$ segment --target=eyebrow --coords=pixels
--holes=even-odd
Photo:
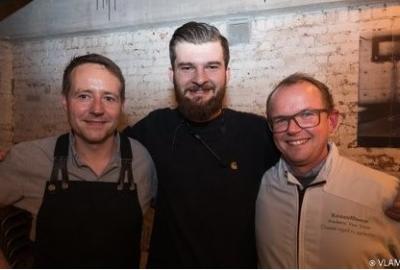
[[[205,63],[208,65],[212,64],[213,65],[222,65],[222,62],[220,61],[212,61]]]
[[[304,109],[303,109],[293,114],[287,115],[283,115],[271,116],[271,119],[284,118],[292,117],[293,116],[305,111],[316,110],[312,108],[306,108]]]
[[[95,92],[94,90],[90,89],[76,89],[76,91],[75,91],[70,92],[76,94],[83,93],[91,93]],[[118,94],[115,93],[111,91],[107,90],[101,90],[102,93],[106,95],[109,95],[120,96],[120,92],[118,92]]]
[[[224,64],[220,61],[211,61],[204,63],[204,65],[220,65]],[[185,65],[191,66],[195,66],[196,64],[192,62],[181,62],[176,65],[178,66],[187,66]]]
[[[180,66],[178,67],[183,66],[194,66],[194,64],[190,62],[181,62],[180,64],[179,62],[177,66]]]

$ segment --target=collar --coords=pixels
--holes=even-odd
[[[197,128],[202,128],[214,125],[214,124],[223,123],[224,123],[224,109],[221,109],[221,112],[215,117],[210,120],[202,122],[195,122],[187,118],[180,112],[178,108],[176,108],[176,110],[180,118],[191,127],[196,129]]]
[[[71,157],[71,160],[74,166],[81,167],[88,167],[80,158],[75,146],[75,136],[72,131],[69,134],[69,142],[70,140],[69,149],[69,160]],[[107,167],[105,171],[109,168],[113,168],[119,166],[120,154],[120,138],[119,133],[115,133],[114,138],[116,145],[115,149],[113,153],[111,161]]]
[[[315,167],[308,173],[307,173],[306,177],[309,176],[316,175],[315,179],[309,184],[316,184],[324,182],[329,183],[329,174],[333,165],[333,161],[335,160],[335,157],[339,155],[338,150],[336,146],[332,141],[328,145],[329,152],[327,158]],[[299,186],[302,188],[304,188],[301,182],[293,175],[292,170],[285,160],[281,157],[278,167],[279,178],[284,179],[289,183]]]

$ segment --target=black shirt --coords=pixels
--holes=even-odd
[[[256,115],[225,109],[220,116],[207,123],[196,124],[184,119],[176,109],[161,109],[152,112],[132,127],[128,127],[124,132],[138,140],[148,149],[155,163],[158,176],[158,192],[155,208],[156,208],[148,266],[156,268],[257,268],[254,226],[255,203],[262,174],[280,158],[273,144],[265,119]]]

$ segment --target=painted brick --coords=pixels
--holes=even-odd
[[[263,15],[259,13],[250,20],[250,43],[231,46],[231,68],[232,76],[228,89],[226,104],[235,109],[264,115],[266,98],[273,87],[278,81],[293,72],[301,71],[310,73],[328,84],[331,89],[343,119],[338,131],[332,138],[346,155],[367,165],[395,174],[400,174],[400,155],[398,149],[373,149],[357,148],[356,136],[357,128],[357,119],[358,85],[366,84],[372,86],[368,93],[373,99],[378,98],[372,94],[379,85],[358,81],[359,63],[359,41],[360,33],[382,30],[400,29],[400,6],[395,4],[383,5],[345,7],[320,10]],[[168,41],[175,28],[181,23],[170,25],[112,32],[59,37],[46,40],[29,40],[16,42],[4,52],[3,45],[0,49],[0,55],[8,55],[9,64],[0,66],[0,98],[15,99],[14,106],[1,109],[6,111],[13,110],[15,118],[0,118],[0,147],[8,144],[11,140],[20,141],[51,135],[67,130],[68,125],[59,100],[60,87],[63,68],[72,56],[89,52],[102,53],[115,60],[121,67],[126,79],[127,97],[123,124],[132,124],[154,109],[159,107],[174,106],[175,102],[171,83],[168,76],[169,61],[168,52]],[[213,21],[208,20],[226,34],[227,24],[234,18],[228,17]],[[15,78],[15,87],[14,96],[11,95],[11,86],[3,87],[5,70],[9,70],[8,78]]]
[[[13,107],[12,84],[13,77],[12,70],[12,62],[13,58],[12,51],[12,44],[4,41],[0,41],[0,99],[1,103],[0,110],[0,148],[3,149],[10,147],[12,145],[13,131]]]

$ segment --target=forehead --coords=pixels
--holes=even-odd
[[[74,68],[71,73],[71,77],[76,78],[90,76],[92,77],[100,75],[106,75],[106,77],[111,76],[116,77],[116,76],[106,69],[106,67],[100,64],[92,63],[86,63],[79,65]]]
[[[271,98],[270,104],[271,114],[275,114],[286,115],[293,114],[305,109],[319,109],[324,107],[324,104],[320,90],[317,87],[310,83],[305,81],[303,81],[287,86],[283,86],[277,89]]]
[[[197,63],[216,61],[223,61],[223,50],[222,46],[219,41],[214,41],[210,42],[207,42],[199,44],[195,44],[187,42],[178,42],[175,48],[176,58],[176,63],[187,62]]]
[[[71,82],[72,86],[79,88],[96,89],[103,88],[110,91],[115,90],[119,91],[121,84],[117,76],[110,72],[107,68],[102,65],[93,63],[85,63],[74,68],[71,73]]]

